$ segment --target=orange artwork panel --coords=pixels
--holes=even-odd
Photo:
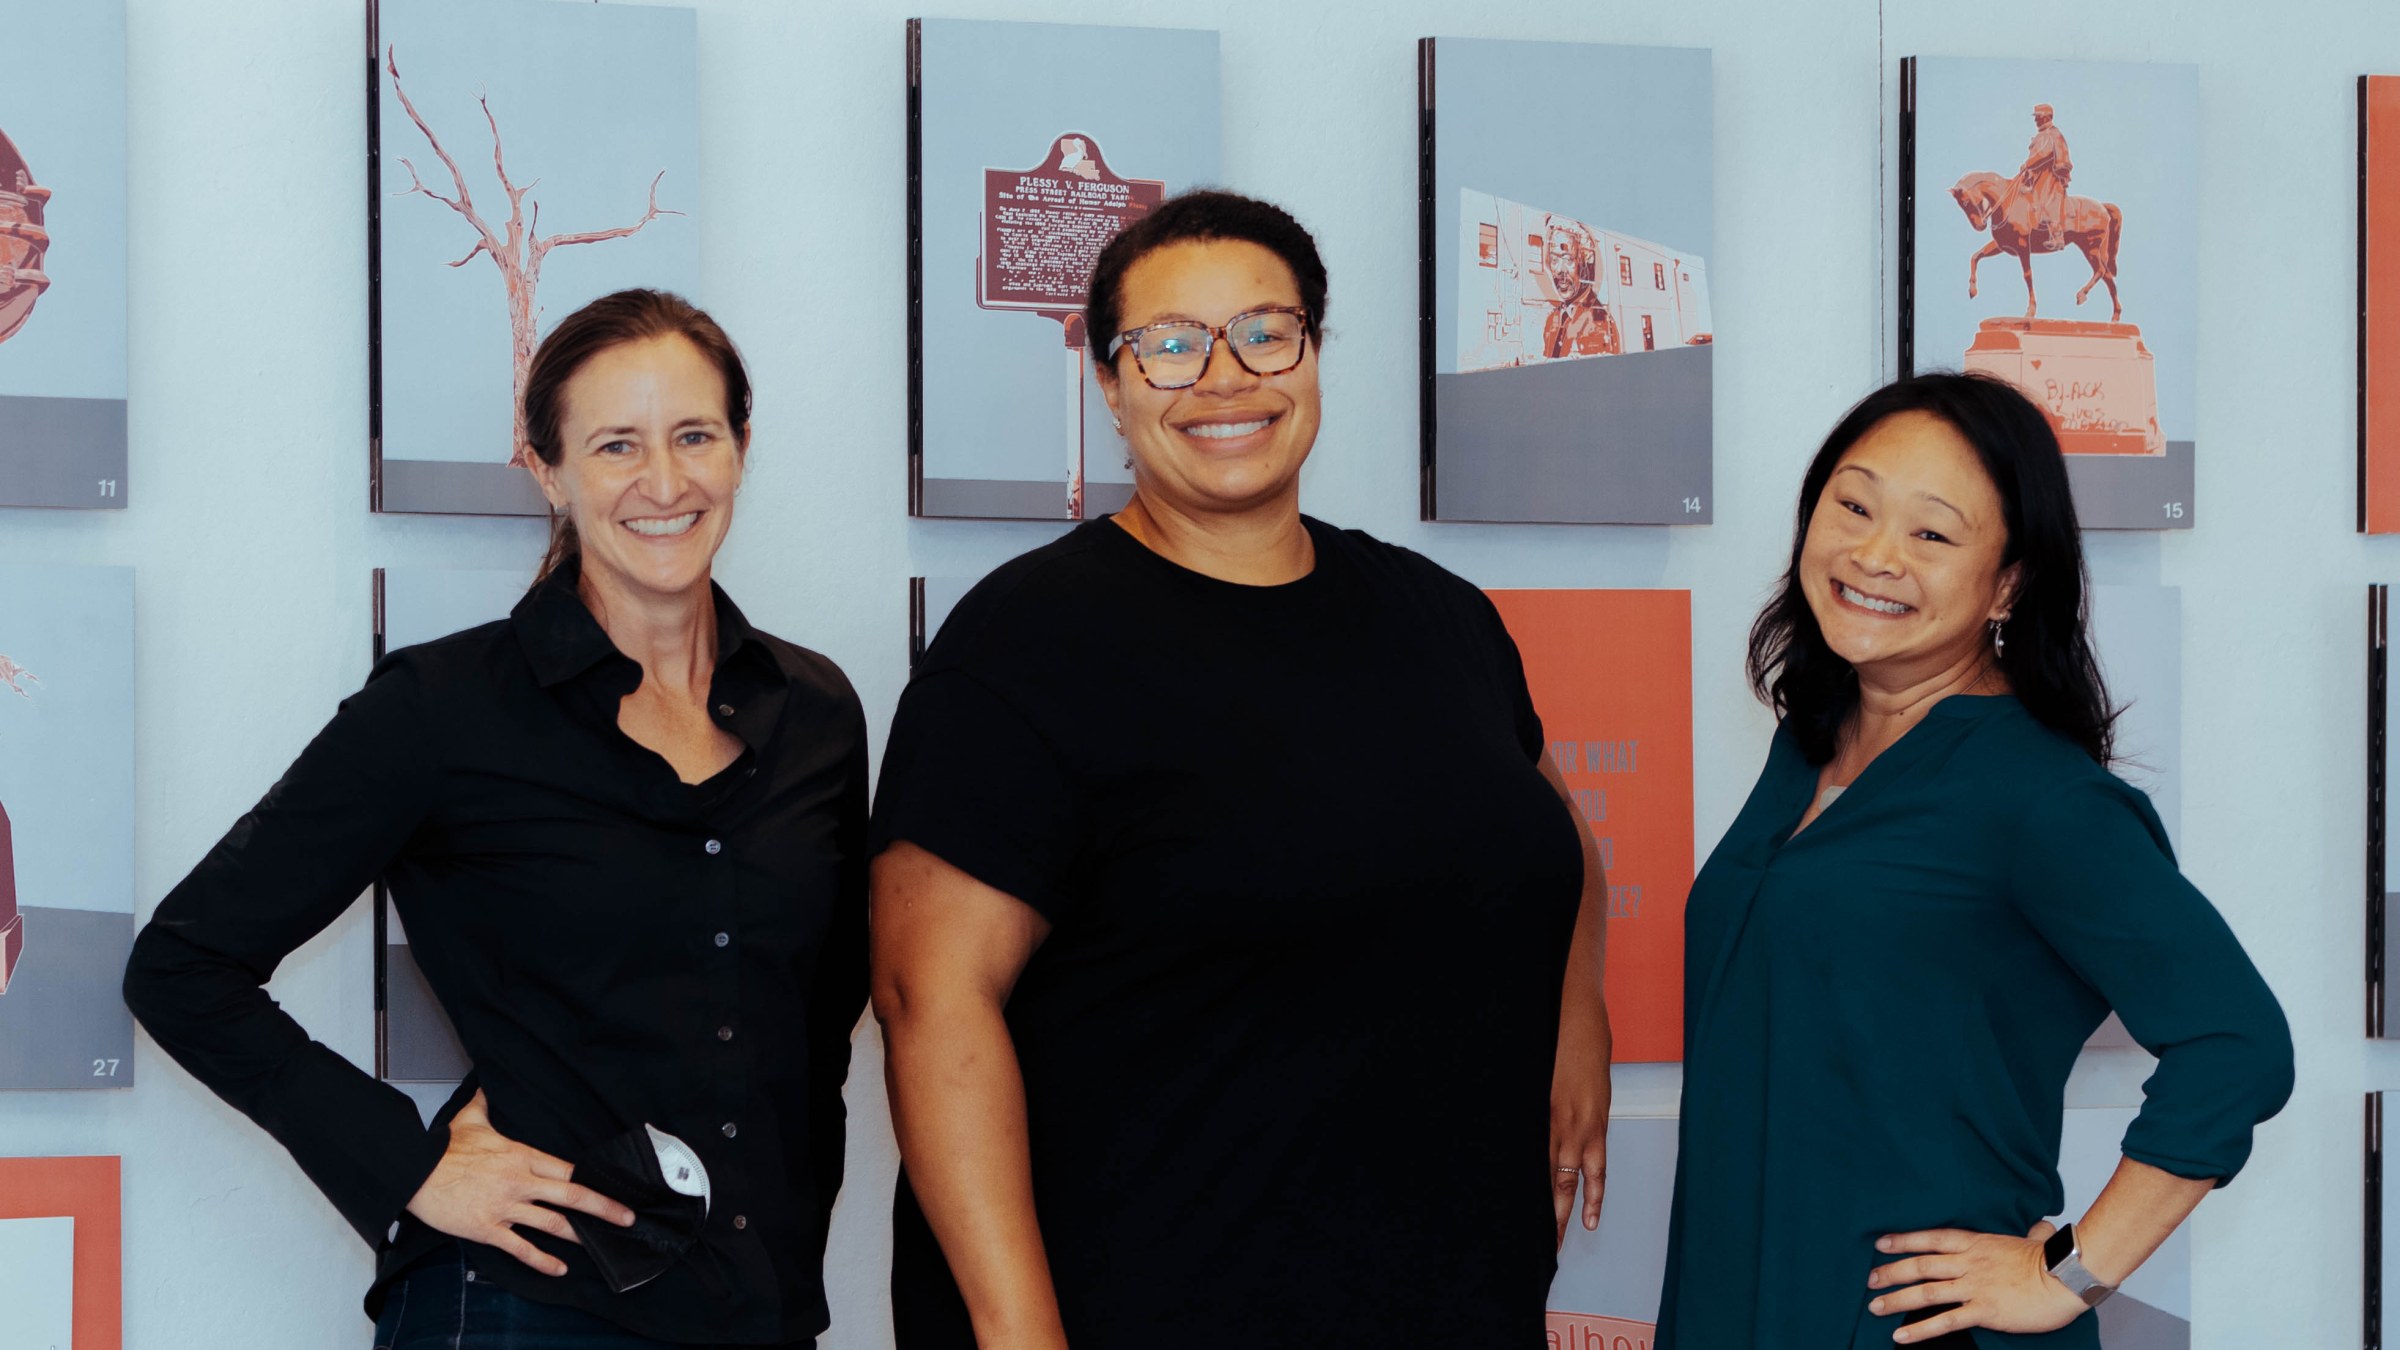
[[[1547,1350],[1651,1350],[1655,1331],[1650,1324],[1617,1318],[1552,1311],[1547,1314]]]
[[[1599,844],[1609,883],[1609,926],[1605,980],[1618,1062],[1676,1062],[1682,1055],[1683,916],[1694,873],[1690,600],[1685,590],[1560,590],[1488,591],[1519,649],[1553,759]]]
[[[2360,289],[2359,528],[2366,533],[2400,533],[2400,76],[2365,76],[2360,81],[2361,180],[2360,185]]]
[[[0,1158],[0,1219],[73,1217],[73,1350],[122,1350],[121,1257],[121,1159],[114,1156]]]

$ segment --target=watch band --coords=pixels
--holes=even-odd
[[[2080,1299],[2088,1309],[2096,1308],[2117,1292],[2115,1287],[2101,1282],[2080,1261],[2080,1248],[2074,1225],[2068,1223],[2045,1240],[2043,1256],[2050,1274]]]

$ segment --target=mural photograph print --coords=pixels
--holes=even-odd
[[[1683,915],[1695,868],[1690,592],[1677,590],[1487,590],[1518,649],[1554,763],[1597,841],[1608,878],[1609,927],[1605,976],[1616,1062],[1677,1062],[1682,1058]]]
[[[122,1350],[122,1232],[121,1159],[114,1156],[0,1158],[0,1350]]]
[[[1987,373],[2012,381],[2047,413],[2066,453],[2080,522],[2087,529],[2191,528],[2196,437],[2199,87],[2196,66],[1917,57],[1903,61],[1899,353],[1902,372],[1954,368]]]
[[[1713,323],[1706,266],[1713,239],[1712,53],[1693,49],[1426,38],[1420,42],[1421,423],[1421,515],[1430,521],[1703,524],[1713,520]],[[1561,91],[1571,91],[1581,117],[1556,116]]]
[[[2358,339],[2359,531],[2375,534],[2400,533],[2400,75],[2370,75],[2359,79],[2359,328]]]
[[[544,0],[370,0],[369,201],[372,500],[378,511],[540,516],[547,511],[522,458],[521,392],[532,357],[550,322],[604,294],[634,285],[695,297],[699,281],[697,22],[689,8]]]
[[[413,956],[396,905],[380,881],[375,888],[375,949],[376,1067],[379,1078],[397,1084],[455,1084],[472,1067],[446,1014],[442,1011]],[[511,570],[377,569],[375,573],[375,662],[389,653],[507,617],[530,583],[528,573]],[[444,1092],[419,1101],[420,1107],[437,1103]]]
[[[127,505],[127,307],[125,14],[121,0],[0,0],[0,50],[8,58],[0,84],[0,507],[122,508]]]
[[[133,574],[130,568],[0,565],[0,1091],[131,1088],[135,1074],[132,1021],[118,990],[133,937]]]
[[[1219,39],[1214,31],[918,19],[908,24],[909,508],[912,517],[1078,520],[1116,510],[1131,497],[1132,477],[1090,364],[1082,313],[1092,263],[1111,237],[1169,195],[1220,181]]]

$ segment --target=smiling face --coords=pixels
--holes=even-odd
[[[1299,473],[1318,431],[1320,408],[1316,344],[1312,339],[1301,362],[1290,370],[1262,377],[1243,368],[1220,338],[1195,385],[1164,391],[1149,386],[1128,347],[1101,369],[1102,389],[1132,452],[1137,490],[1148,504],[1190,514],[1238,514],[1296,501]],[[1127,330],[1169,320],[1190,320],[1216,327],[1241,314],[1273,306],[1300,306],[1302,297],[1292,271],[1275,252],[1249,241],[1201,240],[1167,244],[1139,257],[1123,278],[1120,328]]]
[[[726,534],[743,470],[746,435],[728,425],[726,384],[717,366],[689,340],[672,335],[608,347],[591,356],[562,386],[558,465],[535,461],[534,470],[548,500],[571,519],[580,539],[584,586],[601,592],[663,597],[705,593],[713,559]]]
[[[1927,412],[1899,412],[1874,426],[1842,455],[1817,501],[1803,544],[1799,570],[1807,601],[1832,651],[1859,672],[1862,682],[1885,688],[1908,688],[1977,669],[1989,652],[1987,624],[2009,613],[2021,568],[2002,564],[2007,542],[2002,500],[1971,446],[1951,425]]]

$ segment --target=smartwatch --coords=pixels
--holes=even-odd
[[[2115,1287],[2101,1282],[2084,1266],[2074,1225],[2068,1224],[2060,1228],[2044,1242],[2043,1258],[2050,1274],[2080,1299],[2088,1309],[2096,1308],[2117,1292]]]

